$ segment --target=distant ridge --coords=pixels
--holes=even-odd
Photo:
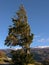
[[[36,47],[32,47],[35,48],[49,48],[49,46],[38,46]]]

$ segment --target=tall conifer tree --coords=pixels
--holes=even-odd
[[[5,41],[5,45],[13,47],[11,46],[17,46],[17,45],[21,46],[25,53],[30,54],[30,44],[32,43],[33,37],[34,35],[31,33],[30,26],[28,23],[26,12],[23,5],[21,5],[19,9],[16,13],[17,17],[13,18],[12,19],[13,25],[9,26],[8,36],[7,36]]]

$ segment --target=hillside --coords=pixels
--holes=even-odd
[[[0,49],[0,64],[10,64],[11,60],[10,55],[10,51],[12,50],[8,49]]]
[[[31,52],[33,55],[33,59],[34,57],[35,61],[40,62],[45,65],[48,65],[49,63],[49,48],[33,48],[32,47]]]
[[[49,48],[31,48],[31,52],[33,55],[34,60],[43,64],[44,65],[49,65]],[[6,56],[10,58],[12,57],[10,53],[11,49],[5,49],[7,50],[3,49],[5,50],[1,49],[0,50],[1,53],[5,52]]]

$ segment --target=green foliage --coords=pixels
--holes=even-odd
[[[26,12],[23,6],[24,5],[21,5],[17,13],[15,14],[17,14],[17,18],[12,18],[13,25],[11,26],[9,26],[8,36],[7,36],[5,41],[5,45],[12,47],[13,46],[17,46],[18,45],[22,47],[24,51],[24,53],[21,53],[18,49],[18,52],[14,52],[14,54],[12,58],[15,64],[16,62],[17,65],[21,64],[19,65],[24,65],[24,63],[29,64],[27,63],[32,63],[32,56],[31,56],[29,48],[30,48],[30,45],[32,41],[34,35],[31,33],[29,24],[28,24]],[[22,51],[22,50],[21,49],[21,51]],[[28,59],[29,59],[29,60],[28,61]]]
[[[25,11],[23,6],[22,5],[17,13],[16,13],[18,17],[15,19],[16,18],[12,18],[13,25],[11,26],[9,26],[9,30],[8,35],[6,38],[5,43],[5,45],[10,46],[14,46],[19,45],[23,47],[26,47],[27,44],[30,45],[32,41],[33,37],[33,34],[30,33],[30,27],[27,21],[26,11]]]
[[[41,63],[44,65],[49,65],[49,60],[47,59],[46,59]]]
[[[13,59],[13,62],[18,65],[21,64],[22,65],[26,64],[26,65],[30,63],[32,63],[30,64],[34,63],[33,56],[31,54],[27,54],[25,53],[21,50],[16,50],[18,51],[13,51],[11,52],[13,56],[12,55]]]

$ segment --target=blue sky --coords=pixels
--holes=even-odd
[[[11,18],[15,16],[16,11],[18,10],[20,5],[23,4],[26,10],[28,18],[28,22],[30,25],[31,31],[34,35],[33,44],[32,42],[31,47],[40,46],[49,46],[49,0],[0,0],[0,48],[7,48],[7,46],[4,46],[4,40],[5,40],[8,33],[8,26],[12,24],[12,22]]]

